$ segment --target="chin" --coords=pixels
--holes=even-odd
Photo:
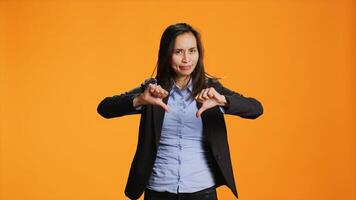
[[[178,73],[180,76],[189,76],[193,73],[191,72],[182,72]]]

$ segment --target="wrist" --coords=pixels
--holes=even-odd
[[[133,103],[134,108],[135,107],[140,106],[145,104],[142,98],[143,93],[142,95],[142,93],[140,94],[135,97],[134,96]]]
[[[228,102],[226,97],[223,95],[221,95],[222,97],[221,101],[219,102],[219,106],[227,107],[228,106]]]

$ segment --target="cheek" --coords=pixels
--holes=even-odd
[[[176,66],[180,64],[179,60],[180,59],[174,56],[172,58],[172,63],[171,61],[172,66]]]
[[[196,55],[194,58],[194,62],[197,63],[199,59],[199,55]]]
[[[197,53],[198,54],[194,55],[194,60],[197,62],[199,58],[199,54]]]

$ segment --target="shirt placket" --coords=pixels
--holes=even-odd
[[[178,183],[177,192],[179,192],[179,186],[181,179],[181,168],[182,162],[181,158],[182,154],[182,145],[183,147],[182,141],[183,137],[184,121],[184,114],[181,114],[187,112],[185,110],[187,106],[185,101],[184,100],[185,96],[183,92],[178,90],[177,92],[177,96],[176,100],[178,111],[180,114],[178,114],[178,120],[177,131],[178,139],[177,137],[178,155],[178,159],[177,157],[178,163]]]

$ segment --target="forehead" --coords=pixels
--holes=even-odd
[[[192,48],[197,46],[196,41],[196,39],[192,32],[188,32],[177,36],[175,40],[174,47],[176,49],[187,49]]]

